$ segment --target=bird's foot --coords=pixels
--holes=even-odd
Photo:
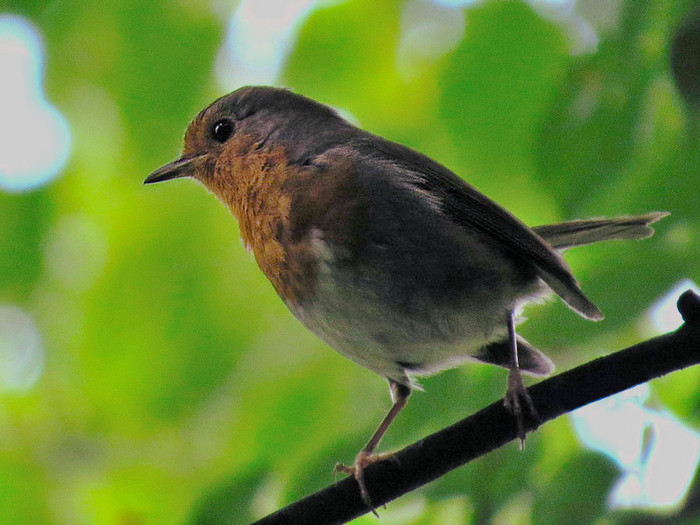
[[[375,516],[379,517],[378,513],[373,505],[365,483],[364,474],[364,469],[373,463],[387,459],[394,459],[393,453],[381,453],[377,454],[362,450],[357,455],[353,464],[349,466],[339,463],[335,467],[333,471],[334,475],[341,473],[353,476],[357,482],[360,490],[360,494],[363,501]]]
[[[507,383],[507,389],[504,401],[505,407],[513,414],[516,419],[521,451],[524,447],[524,443],[526,434],[523,418],[523,400],[533,418],[539,422],[539,417],[532,400],[526,387],[519,369],[514,368],[509,371]]]

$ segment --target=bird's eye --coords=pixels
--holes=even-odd
[[[234,129],[234,123],[229,120],[225,119],[216,122],[212,128],[212,136],[217,142],[223,143],[227,141],[233,133]]]

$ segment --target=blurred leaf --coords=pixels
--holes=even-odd
[[[568,257],[587,294],[606,312],[605,328],[616,329],[649,305],[649,298],[659,296],[674,282],[687,277],[699,279],[698,268],[687,263],[700,257],[700,245],[697,241],[699,220],[689,199],[679,199],[680,194],[696,194],[699,189],[700,157],[696,139],[684,136],[681,109],[671,93],[671,85],[661,77],[666,59],[662,43],[673,17],[684,11],[681,5],[664,4],[655,8],[650,4],[627,1],[624,5],[620,32],[603,39],[597,53],[573,60],[569,75],[544,122],[539,146],[537,178],[557,197],[566,218],[642,213],[659,210],[671,211],[672,215],[658,224],[656,237],[642,242],[613,242],[573,251]],[[548,324],[558,326],[557,333],[537,333],[549,343],[592,338],[601,326],[583,323],[559,307]],[[674,239],[673,230],[683,232]],[[659,253],[665,254],[660,265]]]
[[[697,112],[700,108],[700,62],[697,57],[700,56],[700,8],[690,11],[676,31],[673,37],[670,60],[673,74],[680,93],[691,108]]]
[[[191,514],[186,523],[194,525],[215,525],[225,523],[232,525],[239,524],[248,524],[262,516],[257,516],[253,508],[256,495],[260,489],[269,473],[266,468],[259,468],[245,473],[239,473],[230,479],[221,482],[201,498],[194,507]]]
[[[0,464],[0,507],[2,514],[2,522],[6,525],[23,525],[29,523],[45,523],[49,521],[49,515],[46,498],[47,492],[47,481],[40,469],[35,466],[10,462],[3,460]]]
[[[368,0],[351,0],[316,10],[305,23],[293,51],[288,58],[283,78],[284,82],[300,92],[334,106],[352,111],[354,115],[367,125],[381,120],[394,106],[384,104],[397,95],[396,90],[400,85],[394,65],[399,25],[400,0],[391,0],[379,3]],[[370,78],[372,89],[367,90],[367,83]]]
[[[498,1],[485,3],[467,12],[467,30],[464,39],[445,65],[442,83],[441,116],[448,124],[453,140],[459,144],[459,154],[462,161],[469,168],[476,180],[488,182],[495,174],[500,182],[514,178],[514,187],[533,171],[533,149],[542,116],[556,87],[565,73],[566,61],[566,48],[563,36],[555,26],[539,17],[524,2]]]
[[[576,457],[563,468],[554,482],[548,485],[545,490],[536,496],[533,511],[533,522],[545,524],[557,523],[584,524],[594,523],[604,513],[608,492],[617,474],[616,470],[612,463],[599,455],[592,453],[586,453]],[[585,497],[581,494],[585,488]]]
[[[42,262],[41,249],[45,231],[49,226],[52,205],[45,192],[37,192],[27,195],[7,195],[0,192],[0,208],[2,215],[0,222],[0,235],[4,249],[0,251],[0,301],[20,301],[26,298],[33,284],[40,274]]]

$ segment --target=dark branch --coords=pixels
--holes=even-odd
[[[686,322],[677,331],[657,337],[553,377],[531,387],[529,391],[540,416],[540,424],[592,402],[668,373],[700,362],[700,296],[687,290],[678,300],[678,308]],[[498,401],[466,419],[461,421],[395,453],[396,461],[388,460],[370,465],[365,471],[367,487],[375,505],[380,506],[427,483],[468,462],[515,439],[517,435],[517,428],[514,418],[504,407],[502,401]],[[354,478],[347,478],[288,506],[257,522],[258,525],[285,524],[343,523],[370,511],[362,501]],[[528,431],[536,429],[537,422],[525,419]]]

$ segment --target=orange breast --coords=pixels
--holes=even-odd
[[[310,298],[314,291],[315,275],[315,266],[311,248],[311,239],[307,236],[292,238],[290,226],[290,212],[292,197],[284,188],[286,180],[300,173],[299,168],[288,165],[282,147],[271,151],[259,151],[253,137],[242,136],[230,141],[218,160],[214,177],[203,182],[231,211],[239,223],[241,237],[247,248],[252,251],[258,264],[285,302],[292,304],[299,304]]]

